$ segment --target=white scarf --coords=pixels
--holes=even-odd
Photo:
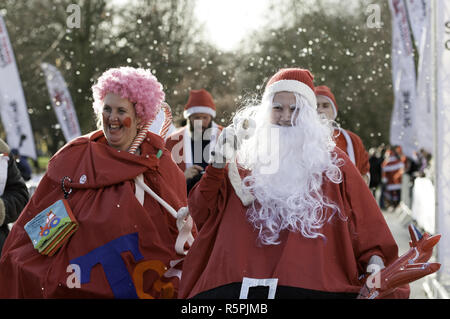
[[[346,140],[347,144],[347,153],[350,159],[355,166],[356,164],[355,155],[353,146],[352,141],[348,133],[343,129],[339,128],[340,131],[343,135]]]

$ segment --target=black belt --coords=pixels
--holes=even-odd
[[[355,299],[359,293],[335,292],[330,292],[287,286],[277,286],[275,295],[275,299]],[[239,299],[242,283],[236,282],[211,289],[200,293],[193,297],[193,299]],[[267,299],[269,291],[269,287],[265,286],[250,287],[247,297],[247,299]]]

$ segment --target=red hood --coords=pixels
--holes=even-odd
[[[156,170],[159,165],[159,160],[155,155],[159,149],[163,149],[163,141],[161,137],[150,132],[147,133],[147,138],[150,143],[144,143],[141,147],[141,155],[136,155],[123,151],[119,151],[109,146],[101,130],[77,138],[70,142],[56,153],[49,162],[47,174],[50,179],[56,182],[61,182],[62,178],[68,176],[73,182],[65,185],[75,188],[98,188],[107,186],[134,179],[135,177],[149,169]]]

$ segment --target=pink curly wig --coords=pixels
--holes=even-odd
[[[137,116],[143,121],[146,122],[154,119],[160,110],[161,104],[165,98],[162,85],[158,81],[156,77],[147,69],[128,67],[121,67],[117,68],[112,68],[104,72],[99,78],[97,82],[92,87],[94,101],[93,106],[94,111],[99,118],[103,110],[103,100],[107,93],[113,93],[118,95],[122,98],[127,99],[134,104]]]

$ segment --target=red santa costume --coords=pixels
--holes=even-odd
[[[219,135],[222,127],[218,125],[212,120],[211,123],[211,127],[207,130],[209,131],[205,137],[209,142],[206,141],[199,154],[194,154],[195,148],[193,145],[193,133],[191,132],[189,123],[176,131],[169,136],[166,141],[166,148],[172,152],[172,157],[179,167],[183,172],[194,164],[199,164],[200,166],[202,162],[209,162],[204,157],[204,149],[208,144],[211,149]],[[199,113],[208,114],[214,119],[216,115],[216,106],[210,93],[204,89],[198,90],[191,90],[187,104],[185,106],[183,114],[184,118],[188,120],[191,115]],[[207,150],[205,154],[210,154]]]
[[[354,133],[348,130],[343,129],[339,127],[334,129],[333,135],[336,143],[336,146],[345,152],[348,156],[352,162],[358,169],[362,176],[368,175],[370,170],[369,158],[368,154],[360,137]],[[316,96],[322,96],[326,98],[330,103],[332,107],[334,115],[334,120],[337,116],[338,110],[338,106],[334,95],[328,87],[324,85],[315,87]]]
[[[140,191],[142,187],[135,183],[134,178],[143,176],[143,182],[176,211],[187,205],[184,176],[172,160],[170,152],[165,149],[163,138],[147,131],[138,155],[112,148],[105,137],[104,132],[100,130],[73,140],[56,153],[49,162],[47,171],[29,202],[22,212],[6,241],[0,262],[0,298],[173,298],[177,296],[180,271],[175,269],[185,255],[176,253],[175,246],[179,233],[176,221],[155,198]],[[58,200],[63,199],[66,194],[68,203],[79,226],[77,230],[53,256],[40,254],[35,248],[23,226],[35,216]],[[107,79],[109,92],[125,91],[129,82],[127,78],[120,84],[120,78],[130,70],[126,69]],[[147,72],[137,69],[144,74],[145,82],[132,70],[134,84],[129,93],[129,99],[133,102],[133,91],[138,83],[151,84],[157,81]]]
[[[405,167],[406,157],[402,155],[400,146],[386,151],[385,158],[381,165],[382,175],[382,180],[385,185],[384,198],[393,204],[394,207],[396,207],[400,200],[402,184],[402,179],[404,172]]]
[[[358,171],[344,152],[335,147],[330,135],[332,128],[319,117],[315,109],[316,105],[312,75],[305,69],[283,69],[273,76],[266,87],[261,105],[247,108],[235,117],[252,118],[256,120],[255,132],[243,141],[236,153],[237,165],[234,159],[224,168],[208,166],[205,174],[188,196],[188,206],[199,230],[198,235],[185,260],[180,288],[180,298],[266,298],[327,298],[355,298],[364,282],[360,280],[372,256],[379,256],[387,266],[398,257],[398,248],[373,196]],[[268,123],[274,94],[285,91],[293,92],[296,98],[297,119],[291,127],[280,128]],[[278,132],[269,136],[269,144],[280,148],[276,151],[266,149],[265,136],[270,129]],[[407,297],[410,291],[408,286],[396,291],[394,297]],[[252,286],[268,286],[270,290],[262,295],[257,287],[254,292]],[[278,166],[271,164],[278,161]]]

